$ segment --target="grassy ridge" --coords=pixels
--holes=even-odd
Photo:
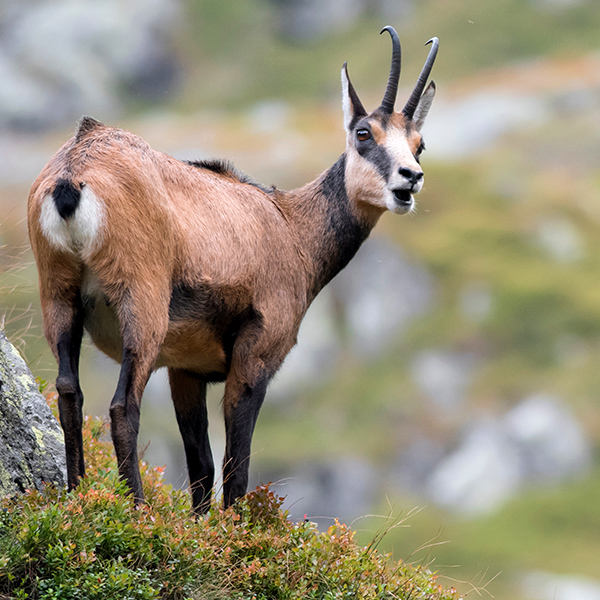
[[[161,598],[277,600],[310,599],[329,600],[349,598],[373,599],[455,600],[459,597],[454,590],[443,590],[430,572],[398,562],[393,564],[370,545],[363,547],[357,544],[352,530],[337,521],[325,534],[308,521],[290,522],[281,508],[282,501],[265,487],[258,488],[232,509],[223,512],[215,504],[206,520],[195,521],[190,517],[188,495],[162,484],[160,470],[144,466],[143,475],[147,503],[136,510],[122,482],[118,479],[111,446],[100,438],[107,436],[103,421],[87,418],[84,432],[88,475],[78,489],[68,494],[59,494],[52,488],[3,502],[0,514],[0,594],[12,598],[107,600],[146,600]]]

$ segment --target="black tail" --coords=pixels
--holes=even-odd
[[[53,193],[53,198],[58,212],[61,217],[66,220],[74,214],[79,204],[80,198],[80,189],[73,184],[72,181],[65,179],[59,179]]]

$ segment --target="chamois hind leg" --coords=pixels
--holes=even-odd
[[[110,405],[111,434],[117,458],[119,474],[127,483],[136,501],[141,502],[144,498],[138,461],[137,443],[139,429],[141,400],[144,389],[153,369],[166,333],[168,323],[167,302],[164,312],[160,310],[160,299],[145,297],[145,301],[132,299],[119,311],[123,336],[123,345],[120,373],[117,388]]]
[[[74,489],[85,474],[85,468],[83,451],[82,428],[83,418],[82,409],[84,400],[79,379],[79,361],[81,344],[83,333],[83,322],[80,298],[78,292],[71,302],[62,306],[62,311],[65,321],[62,331],[55,331],[50,335],[57,340],[54,350],[57,356],[59,368],[56,383],[56,388],[59,395],[58,404],[60,421],[64,432],[67,468],[68,490]]]
[[[40,296],[45,336],[58,363],[58,375],[56,381],[56,388],[59,395],[58,401],[60,421],[64,432],[67,468],[68,490],[74,489],[85,474],[82,435],[82,416],[83,396],[79,380],[79,360],[83,329],[83,317],[80,293],[80,284],[81,274],[80,265],[68,255],[57,256],[41,238],[37,255],[40,277]]]
[[[187,462],[192,499],[193,511],[199,515],[204,514],[210,507],[211,498],[214,479],[214,464],[208,434],[208,417],[206,403],[206,394],[207,382],[199,376],[183,369],[168,368],[168,372],[173,402],[179,427],[183,441]]]

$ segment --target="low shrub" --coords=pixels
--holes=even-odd
[[[282,502],[267,486],[261,486],[225,512],[215,504],[205,519],[191,518],[188,494],[162,483],[162,469],[141,465],[147,502],[136,508],[124,484],[118,477],[111,444],[107,441],[106,424],[97,419],[85,418],[84,437],[88,473],[77,489],[68,493],[51,487],[2,501],[0,508],[0,598],[72,600],[229,599],[268,600],[316,599],[323,600],[352,599],[457,600],[457,592],[443,589],[428,570],[390,562],[389,556],[355,543],[353,530],[338,522],[322,533],[311,521],[292,522],[281,508]]]

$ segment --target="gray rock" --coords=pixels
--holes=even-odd
[[[283,35],[299,40],[305,40],[330,35],[335,32],[345,31],[356,24],[361,17],[377,15],[384,19],[395,20],[403,19],[405,23],[412,14],[414,0],[269,0],[277,9],[279,31]]]
[[[335,461],[319,464],[305,464],[298,467],[291,476],[273,485],[276,492],[286,498],[285,508],[289,510],[292,519],[301,519],[305,513],[313,520],[328,526],[335,517],[347,523],[357,518],[367,515],[371,509],[376,497],[376,492],[380,476],[379,471],[364,458],[356,456],[348,456]]]
[[[570,8],[581,4],[586,0],[530,0],[530,3],[543,9],[557,10],[561,9],[565,9]]]
[[[425,492],[424,487],[432,473],[447,454],[447,449],[442,441],[429,436],[414,427],[409,435],[411,439],[405,446],[400,449],[387,482],[393,490],[400,493],[421,494]]]
[[[585,258],[584,243],[582,235],[575,225],[569,219],[562,217],[545,217],[538,225],[534,240],[538,246],[544,250],[549,256],[557,262],[566,263],[573,263]]]
[[[517,94],[518,93],[483,90],[451,103],[443,102],[437,103],[424,128],[424,134],[432,151],[427,154],[446,161],[460,161],[469,156],[488,148],[505,134],[520,128],[533,126],[547,121],[551,113],[548,108],[546,99],[540,96]]]
[[[334,32],[348,29],[359,17],[362,11],[362,0],[270,0],[277,7],[278,25],[281,34],[290,37],[301,40],[310,39]]]
[[[290,128],[291,109],[289,103],[278,99],[260,101],[249,108],[246,114],[248,125],[252,132],[257,134],[266,133],[277,133],[291,129]]]
[[[433,473],[428,483],[428,494],[433,501],[440,505],[465,515],[485,514],[498,508],[516,493],[522,481],[522,463],[518,451],[508,440],[502,428],[492,422],[485,421],[477,424],[466,434],[459,448],[441,461]]]
[[[415,380],[435,406],[436,410],[441,410],[447,415],[455,415],[462,405],[476,365],[476,357],[469,353],[461,353],[434,349],[421,351],[414,362],[411,371]]]
[[[482,323],[490,314],[494,306],[494,299],[490,285],[484,281],[471,281],[463,287],[459,295],[459,307],[462,314],[471,321],[478,323]]]
[[[0,497],[10,496],[28,489],[42,489],[44,482],[52,482],[61,487],[66,484],[66,464],[63,432],[39,390],[31,372],[18,352],[5,336],[4,332],[0,329]]]
[[[343,306],[346,322],[346,330],[352,350],[358,357],[373,358],[385,351],[393,341],[402,335],[412,321],[430,311],[434,300],[434,281],[430,273],[414,259],[409,258],[399,246],[379,237],[368,239],[348,267],[333,280],[331,287]]]
[[[518,449],[522,458],[525,479],[538,481],[563,479],[583,473],[592,465],[592,449],[581,428],[567,405],[560,398],[543,394],[538,394],[527,398],[506,414],[502,424],[508,437]]]
[[[553,396],[538,394],[525,399],[501,418],[481,420],[472,424],[464,435],[458,447],[441,459],[428,478],[427,493],[433,501],[451,510],[467,515],[474,515],[492,512],[528,485],[553,483],[586,474],[592,463],[592,447],[565,402]]]

